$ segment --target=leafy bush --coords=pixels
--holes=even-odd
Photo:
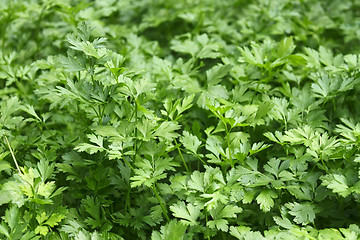
[[[360,50],[359,46],[360,6],[359,1],[267,0],[248,1],[242,0],[213,1],[159,0],[103,0],[89,1],[67,0],[2,0],[0,6],[0,138],[0,238],[15,240],[122,239],[183,240],[190,239],[358,239],[360,235],[359,221],[360,193],[360,112],[357,107],[360,90]]]

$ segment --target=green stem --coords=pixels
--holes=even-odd
[[[205,225],[207,225],[208,221],[208,213],[206,209],[205,210]],[[208,232],[207,235],[208,233],[207,238],[209,240],[210,240],[210,236]]]
[[[14,11],[11,0],[10,2],[9,0],[9,7],[7,12],[7,16],[5,20],[4,21],[3,28],[1,34],[1,38],[2,42],[1,49],[4,54],[5,51],[6,34],[6,31],[8,27],[11,22],[12,18],[11,20],[12,15],[14,12]]]
[[[125,163],[130,167],[133,172],[135,170],[133,166],[124,158],[123,158]]]
[[[181,158],[185,168],[188,173],[189,173],[189,169],[182,154],[180,147],[179,147],[177,142],[175,138],[174,140],[175,144]]]
[[[98,112],[94,106],[92,105],[89,106],[94,110],[94,111],[96,115],[99,119],[99,123],[101,126],[102,124],[101,125],[102,120],[100,117],[100,113],[98,113]]]
[[[164,215],[168,222],[170,221],[169,217],[167,213],[167,211],[163,204],[159,195],[156,189],[156,187],[155,182],[153,186],[152,185],[152,190],[153,190],[160,205]]]
[[[328,169],[326,165],[325,164],[325,163],[321,157],[320,159],[321,161],[323,166],[326,173],[328,173]]]
[[[21,171],[16,159],[14,153],[8,140],[7,136],[4,136],[6,142],[10,151],[15,164],[17,169],[20,174],[21,174]]]
[[[232,161],[232,152],[230,144],[230,136],[229,136],[231,131],[231,127],[230,130],[228,130],[227,125],[228,124],[224,123],[225,127],[225,129],[227,137],[227,143],[229,151],[229,159],[231,163]]]
[[[98,107],[99,117],[98,115],[99,119],[99,125],[103,125],[102,122],[103,119],[102,114],[101,107],[99,104]]]
[[[137,144],[137,135],[138,133],[137,128],[138,114],[137,99],[135,99],[135,108],[134,106],[135,110],[134,109],[135,113],[135,127],[134,136],[135,140],[134,145],[134,150],[135,152],[133,160],[135,162],[137,154],[137,149],[138,151]]]
[[[195,154],[198,159],[205,165],[207,165],[207,163],[197,154]]]
[[[41,125],[39,126],[43,125],[48,132],[51,133],[49,128],[47,126],[45,122],[43,121],[41,121]],[[54,142],[57,142],[57,140],[54,135],[51,134],[51,138],[52,138]]]
[[[36,54],[39,50],[39,45],[40,41],[39,40],[40,24],[44,15],[45,11],[47,10],[47,6],[44,6],[42,9],[37,21],[36,24],[35,30],[33,31],[33,35],[32,35],[35,40],[37,44],[36,45]]]
[[[130,182],[127,190],[125,205],[125,210],[126,210],[130,209],[130,205],[131,193],[131,189]]]

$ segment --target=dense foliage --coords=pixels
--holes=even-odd
[[[360,239],[360,111],[359,106],[360,86],[360,0],[342,0],[115,0],[0,0],[0,233],[1,239],[21,240],[150,239],[154,240],[227,239],[259,240],[264,239]]]

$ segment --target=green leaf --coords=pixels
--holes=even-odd
[[[239,49],[243,57],[246,62],[253,65],[260,66],[260,67],[264,64],[263,59],[262,51],[259,51],[260,47],[260,46],[254,43],[252,43],[254,54],[250,51],[248,47],[240,48]]]
[[[18,182],[12,181],[7,181],[2,187],[2,193],[1,195],[5,198],[3,199],[4,203],[10,201],[15,204],[19,207],[23,206],[26,200],[25,201],[25,197],[20,187],[20,185]],[[10,196],[10,200],[9,198]]]
[[[191,176],[190,181],[189,179],[188,184],[189,188],[196,190],[200,192],[204,192],[205,189],[204,184],[204,180],[203,173],[202,173],[198,171],[194,171]]]
[[[21,117],[16,117],[12,116],[16,111],[20,110],[20,103],[17,97],[12,97],[12,98],[5,100],[7,101],[2,101],[1,105],[1,109],[0,126],[4,126],[9,129],[11,129],[15,128],[20,125],[21,122],[23,118]]]
[[[256,118],[259,118],[260,119],[266,116],[272,108],[273,107],[273,103],[269,101],[264,101],[266,102],[261,102],[256,113]]]
[[[171,158],[158,158],[153,161],[150,161],[146,159],[142,159],[142,160],[135,163],[138,168],[134,170],[135,175],[134,176],[130,178],[131,182],[131,186],[132,188],[140,186],[144,184],[145,186],[150,187],[159,180],[166,178],[167,174],[165,171],[173,171],[176,169],[173,167],[178,165],[177,163],[173,162]]]
[[[206,226],[210,228],[211,229],[215,229],[220,230],[224,232],[227,232],[228,230],[228,221],[225,219],[214,219],[216,220],[211,220],[207,222]]]
[[[293,44],[293,39],[292,37],[289,37],[285,38],[281,41],[278,43],[277,48],[277,54],[278,58],[282,58],[287,56],[291,54],[294,51],[295,47],[294,42]]]
[[[232,66],[228,64],[226,65],[217,65],[206,71],[207,81],[208,86],[214,86],[218,84],[230,71],[232,67]]]
[[[47,225],[51,227],[57,226],[65,217],[65,215],[58,213],[54,213],[42,224]]]
[[[195,136],[191,134],[187,131],[184,131],[183,134],[183,136],[179,138],[180,142],[184,145],[184,147],[192,152],[192,153],[197,154],[197,151],[200,145],[201,145],[201,141]]]
[[[235,214],[240,213],[243,211],[242,208],[239,207],[234,205],[227,205],[223,207],[219,213],[216,213],[216,215],[214,215],[214,218],[235,218],[238,216]]]
[[[212,229],[216,228],[217,229],[226,232],[228,231],[228,220],[224,219],[226,218],[236,218],[237,216],[236,214],[242,212],[242,208],[239,207],[234,205],[227,205],[223,206],[222,204],[218,204],[216,207],[211,210],[210,211],[211,217],[212,215],[213,220],[207,222],[207,226],[211,228]]]
[[[2,161],[0,163],[0,172],[6,170],[11,169],[11,166],[8,162]]]
[[[171,141],[172,140],[178,136],[180,135],[174,131],[181,129],[180,128],[180,124],[179,126],[177,123],[169,121],[165,121],[160,124],[160,126],[155,130],[154,135],[154,136],[161,137],[165,138]]]
[[[36,217],[37,222],[41,225],[42,225],[42,224],[48,217],[45,212],[40,213],[42,214],[37,214]]]
[[[55,189],[56,188],[55,184],[56,183],[52,181],[52,182],[43,183],[43,182],[40,183],[37,188],[37,194],[41,196],[45,196],[43,197],[48,198],[52,193]]]
[[[25,105],[27,106],[22,106],[21,109],[37,119],[37,120],[41,122],[42,121],[35,111],[33,106],[29,105]]]
[[[220,56],[219,49],[220,51],[220,45],[215,42],[210,41],[207,34],[203,34],[196,37],[197,42],[200,44],[200,50],[197,54],[197,57],[201,59],[210,58],[216,58]]]
[[[145,141],[149,141],[152,138],[154,130],[155,125],[156,127],[156,123],[155,121],[143,118],[142,120],[137,122],[137,128],[142,135],[144,135],[140,137]]]
[[[206,206],[208,210],[211,210],[216,207],[219,203],[226,204],[228,203],[228,196],[225,195],[220,192],[222,191],[215,191],[214,193],[208,194],[201,194],[200,196],[204,198],[209,198],[211,199],[207,201],[204,206]]]
[[[20,218],[19,209],[15,206],[13,206],[11,207],[5,211],[5,214],[4,219],[10,228],[11,230],[15,229],[18,224],[20,220]]]
[[[35,234],[40,234],[44,236],[46,236],[48,234],[49,230],[50,229],[46,226],[37,226],[35,229]]]
[[[176,105],[176,107],[178,115],[182,114],[185,111],[191,108],[193,104],[192,105],[195,95],[193,94],[190,95],[184,98],[181,102],[181,104]]]
[[[4,223],[1,223],[0,226],[0,233],[4,235],[9,239],[10,239],[10,233],[8,229]]]
[[[151,236],[151,240],[183,240],[185,235],[186,229],[187,229],[186,225],[185,225],[180,222],[174,221],[174,220],[161,227],[160,232],[157,231],[153,232]]]
[[[331,240],[335,240],[339,239],[340,240],[345,240],[350,238],[344,238],[339,230],[335,229],[321,229],[319,232],[318,239],[323,240],[327,239]]]
[[[186,40],[182,42],[177,40],[173,40],[172,43],[171,48],[172,50],[177,52],[190,54],[193,58],[195,56],[199,49],[199,48],[198,44],[190,40]]]
[[[256,231],[251,231],[251,228],[246,226],[240,226],[236,227],[232,226],[230,228],[230,234],[240,240],[265,240],[268,238],[264,238],[262,234],[260,232]]]
[[[315,94],[315,96],[319,98],[323,98],[327,99],[333,96],[339,88],[339,82],[337,78],[332,77],[325,73],[318,73],[320,74],[315,74],[314,77],[317,81],[311,85],[312,90]]]
[[[276,224],[286,229],[290,229],[289,230],[294,228],[294,226],[289,219],[284,217],[275,216],[273,217],[275,222],[276,222]]]
[[[322,185],[326,186],[327,188],[332,190],[334,193],[338,193],[340,196],[345,197],[346,197],[351,194],[351,190],[348,185],[346,178],[346,177],[340,174],[328,174],[326,175],[320,177],[320,178],[322,181]]]
[[[179,202],[169,207],[175,217],[180,218],[185,220],[187,221],[182,221],[184,224],[194,226],[198,224],[197,221],[197,220],[200,215],[200,209],[190,203],[189,202],[186,206],[185,203],[182,201]]]
[[[97,136],[93,134],[89,134],[88,137],[91,142],[95,144],[96,145],[86,143],[82,143],[80,144],[76,147],[74,149],[80,152],[84,152],[84,151],[90,154],[93,154],[99,152],[105,151],[105,149],[103,146],[103,137],[101,136]]]
[[[65,57],[67,56],[60,56],[56,59],[60,66],[64,68],[66,71],[71,72],[77,72],[82,71],[86,69],[84,60],[78,57],[69,55],[71,56]]]
[[[55,163],[49,164],[49,162],[47,160],[43,159],[41,159],[37,164],[38,169],[40,173],[41,179],[43,183],[51,176],[54,171]]]
[[[299,224],[306,225],[310,223],[314,223],[314,221],[316,216],[317,208],[311,203],[306,202],[304,203],[299,203],[295,202],[293,203],[286,203],[285,205],[289,210],[290,208],[289,214],[295,217],[294,221]]]
[[[275,191],[271,190],[262,190],[261,192],[256,198],[257,203],[260,204],[260,207],[263,212],[269,212],[274,205],[274,199],[278,197],[278,195]]]
[[[320,46],[319,49],[320,56],[320,60],[324,65],[328,66],[332,66],[333,64],[333,55],[332,51],[322,46]]]

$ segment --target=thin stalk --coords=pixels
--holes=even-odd
[[[133,172],[135,170],[133,166],[124,158],[123,158],[125,163],[130,167]]]
[[[131,189],[130,182],[129,184],[126,196],[125,206],[125,210],[130,209],[130,205],[131,193]]]
[[[205,161],[197,154],[195,154],[198,159],[205,165],[207,165]]]
[[[208,219],[208,213],[205,208],[205,224],[207,227]],[[207,239],[210,240],[210,235],[207,235]]]
[[[325,163],[321,157],[320,159],[321,161],[323,166],[326,173],[328,172],[328,169],[326,165],[325,164]]]
[[[129,182],[128,187],[126,195],[125,206],[125,210],[126,210],[130,209],[131,195],[131,185],[129,180]],[[133,173],[134,171],[134,167],[127,161],[125,157],[123,158],[125,163],[129,166],[131,170],[130,171],[130,176],[132,171]]]
[[[33,35],[32,35],[34,38],[37,44],[36,45],[36,52],[38,52],[39,48],[39,38],[40,24],[44,15],[45,11],[47,10],[48,6],[44,6],[42,9],[37,21],[35,30],[33,31]]]
[[[177,142],[175,138],[174,140],[175,144],[181,158],[185,168],[188,173],[189,173],[189,169],[187,165],[180,149],[180,147],[179,147]]]
[[[134,109],[135,113],[134,112],[135,116],[135,130],[134,135],[135,139],[134,146],[134,150],[135,152],[133,160],[135,162],[137,154],[137,149],[138,151],[137,144],[137,129],[138,113],[137,115],[138,110],[137,103],[137,99],[135,99],[135,105]]]
[[[99,120],[99,124],[102,125],[102,119],[100,115],[100,112],[98,114],[98,112],[94,106],[92,105],[89,106],[92,108],[96,115]],[[100,111],[100,109],[98,110]]]
[[[1,35],[2,44],[1,46],[2,52],[5,52],[6,33],[6,31],[11,21],[11,17],[13,13],[14,12],[13,7],[11,3],[11,1],[9,1],[9,6],[6,19],[4,21],[4,26],[2,30]]]
[[[21,171],[16,159],[14,153],[8,140],[7,136],[4,136],[6,142],[8,146],[10,151],[15,164],[17,169],[20,174],[21,174]]]
[[[105,114],[105,111],[106,107],[104,103],[100,106],[102,106],[101,117],[102,120]]]
[[[167,211],[163,204],[159,195],[156,189],[156,185],[155,184],[152,186],[152,190],[153,190],[160,205],[164,215],[168,222],[170,221],[169,217],[167,213]]]
[[[99,119],[99,125],[103,125],[102,122],[103,118],[102,120],[101,112],[101,108],[99,104],[98,106],[98,110],[99,116],[98,115]]]
[[[5,22],[4,24],[5,26],[3,28],[3,32],[1,34],[1,42],[2,40],[1,47],[3,53],[5,50],[6,30],[8,26],[9,20],[10,19],[9,14],[8,16],[4,22]]]
[[[314,224],[312,224],[314,229],[317,229],[315,222],[312,223]]]
[[[46,121],[41,121],[41,125],[39,126],[43,125],[48,132],[50,133],[50,130],[47,126],[45,122]],[[54,141],[55,143],[57,141],[54,135],[51,135],[51,137]]]
[[[228,131],[227,124],[224,122],[226,134],[227,136],[227,143],[229,151],[229,159],[232,163],[232,152],[230,144],[230,135],[229,137],[231,129],[229,130]]]

